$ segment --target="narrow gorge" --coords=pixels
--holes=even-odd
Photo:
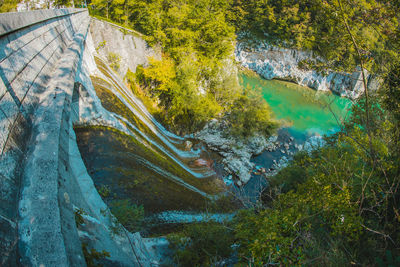
[[[358,2],[328,1],[219,1],[215,0],[163,1],[156,0],[114,1],[11,1],[0,2],[0,20],[0,266],[342,266],[395,266],[400,263],[398,190],[400,186],[399,165],[399,65],[396,60],[399,32],[397,6],[383,1]]]

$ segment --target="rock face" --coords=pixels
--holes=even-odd
[[[312,52],[276,47],[272,46],[265,42],[260,41],[255,44],[250,45],[244,42],[238,42],[235,54],[237,59],[243,66],[256,72],[266,79],[272,79],[277,78],[295,82],[300,85],[306,86],[318,90],[326,91],[330,90],[335,93],[341,96],[353,99],[357,98],[363,91],[362,76],[361,71],[356,71],[351,74],[343,72],[336,72],[328,70],[324,73],[320,73],[314,70],[304,70],[299,67],[299,63],[305,60],[315,60],[317,59]],[[377,79],[366,72],[369,88],[375,91],[377,84]]]
[[[249,161],[253,155],[257,155],[261,153],[266,149],[270,150],[275,149],[275,142],[277,137],[273,136],[268,139],[264,136],[256,135],[250,137],[246,139],[241,138],[237,138],[225,133],[227,133],[227,127],[222,121],[222,123],[216,120],[212,120],[199,132],[194,137],[204,142],[208,148],[219,153],[223,158],[222,162],[224,166],[225,171],[236,176],[239,180],[238,185],[248,182],[251,176],[251,172],[255,166],[255,164]]]
[[[281,157],[273,161],[273,164],[269,170],[265,172],[265,177],[270,177],[276,175],[279,171],[287,166],[293,158],[293,155],[297,152],[302,151],[306,152],[310,154],[312,151],[317,150],[321,148],[326,145],[326,143],[322,136],[317,136],[316,135],[309,137],[303,144],[291,143],[294,141],[293,137],[290,137],[290,143],[284,143],[282,147],[285,147],[286,151],[280,151],[284,152]],[[292,148],[291,152],[288,150]],[[286,156],[283,154],[287,154]]]
[[[128,69],[133,72],[135,72],[137,66],[142,65],[146,66],[148,63],[148,57],[153,57],[157,59],[161,59],[161,53],[156,53],[146,42],[139,33],[125,29],[117,25],[96,19],[92,18],[90,30],[93,39],[94,45],[98,53],[103,59],[107,60],[109,53],[116,53],[120,58],[120,67],[117,72],[123,77],[126,75]]]
[[[318,149],[326,144],[324,140],[321,136],[311,136],[304,142],[299,143],[291,136],[283,134],[279,131],[277,135],[274,135],[268,138],[257,134],[249,137],[250,138],[235,137],[229,134],[228,128],[225,122],[214,119],[207,124],[202,130],[194,135],[195,138],[204,142],[209,149],[218,153],[222,158],[222,162],[224,169],[229,175],[225,180],[225,184],[231,184],[232,175],[239,180],[235,183],[239,186],[246,184],[250,179],[252,174],[268,177],[275,175],[283,168],[287,166],[295,153],[299,151],[304,151],[310,153],[314,150]],[[251,158],[265,152],[274,152],[276,157],[269,169],[261,167],[250,161]]]

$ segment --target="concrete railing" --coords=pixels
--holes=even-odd
[[[58,190],[59,169],[66,168],[60,144],[65,142],[62,132],[69,115],[69,105],[74,83],[74,79],[79,63],[89,24],[89,17],[86,10],[78,9],[66,9],[64,10],[48,10],[0,14],[0,266],[14,266],[21,264],[39,266],[66,266],[83,261],[70,256],[75,252],[68,248],[68,240],[63,234],[67,225],[62,222]]]
[[[10,13],[0,14],[0,24],[3,29],[0,38],[0,119],[0,154],[4,154],[7,149],[6,144],[17,122],[24,121],[29,122],[29,116],[37,106],[38,96],[49,80],[51,71],[57,61],[58,60],[80,25],[81,18],[87,15],[87,11],[68,9],[66,10],[50,10],[15,13]]]
[[[85,9],[49,9],[47,10],[38,10],[26,12],[13,12],[0,14],[0,37],[19,30],[23,28],[32,26],[39,23],[42,23],[48,20],[61,17],[66,16],[73,14],[88,11]]]

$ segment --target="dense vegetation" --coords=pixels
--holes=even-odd
[[[399,2],[388,0],[354,0],[350,1],[332,0],[328,1],[318,0],[233,0],[231,20],[240,32],[250,32],[273,44],[312,50],[328,61],[323,64],[334,69],[354,70],[355,65],[359,65],[358,55],[349,32],[352,32],[355,41],[365,62],[365,67],[376,73],[385,73],[384,67],[394,55],[393,42],[398,34],[398,20]]]
[[[290,165],[270,180],[270,187],[262,193],[261,205],[240,212],[230,225],[210,223],[188,225],[181,233],[171,236],[176,262],[183,266],[206,266],[219,264],[236,252],[238,262],[252,266],[277,265],[290,266],[299,265],[334,266],[362,265],[395,266],[400,264],[400,192],[400,64],[398,58],[400,39],[398,16],[400,9],[400,1],[378,0],[280,0],[117,0],[94,0],[92,4],[92,13],[115,21],[144,33],[151,44],[160,44],[163,48],[162,60],[151,59],[149,68],[139,68],[135,76],[130,72],[127,79],[133,84],[138,81],[143,88],[131,87],[143,95],[143,99],[156,99],[161,109],[155,108],[168,124],[187,131],[197,130],[211,117],[226,115],[235,134],[246,135],[250,130],[270,133],[271,127],[268,108],[254,92],[239,89],[232,58],[236,32],[267,39],[273,44],[313,50],[327,60],[313,63],[336,69],[352,70],[356,67],[362,67],[384,79],[380,90],[374,95],[364,94],[354,106],[352,116],[337,134],[326,138],[327,146],[311,153],[298,153]],[[115,203],[114,211],[137,218],[141,216],[141,210],[129,208],[129,203]],[[6,10],[6,4],[1,4],[2,10]],[[132,222],[132,228],[139,227]]]
[[[270,186],[262,194],[261,205],[257,204],[253,208],[240,211],[232,222],[227,225],[209,224],[187,226],[181,233],[171,236],[172,248],[176,250],[175,261],[183,266],[205,266],[221,264],[228,254],[232,257],[234,251],[238,253],[239,266],[310,266],[398,266],[400,262],[400,191],[400,108],[400,96],[400,65],[396,64],[388,74],[380,93],[370,97],[370,122],[368,132],[365,118],[366,112],[365,100],[361,99],[353,108],[352,117],[337,134],[325,138],[327,145],[321,149],[310,152],[299,152],[289,166],[270,179]],[[232,243],[236,250],[231,250]],[[224,229],[217,232],[216,228]]]
[[[0,3],[0,13],[7,12],[9,12],[16,11],[17,4],[21,1],[15,0],[1,0]]]
[[[239,87],[232,57],[235,44],[235,32],[241,36],[266,39],[272,44],[312,50],[326,60],[303,62],[305,68],[328,68],[351,71],[362,62],[362,66],[371,72],[382,75],[387,72],[386,67],[397,55],[393,47],[398,34],[397,27],[397,19],[398,5],[393,1],[381,0],[377,1],[365,0],[352,1],[294,0],[277,1],[273,0],[232,0],[228,1],[216,0],[187,1],[165,0],[130,0],[124,1],[94,0],[91,5],[92,14],[102,16],[142,32],[151,44],[159,44],[164,48],[162,61],[152,60],[150,67],[140,72],[138,79],[142,86],[148,88],[147,95],[160,105],[162,113],[159,117],[173,130],[185,132],[189,132],[200,129],[208,119],[228,113],[234,102],[245,95]],[[269,117],[269,113],[260,105],[258,109]],[[265,127],[254,130],[262,132]]]
[[[302,153],[297,155],[292,163],[271,180],[271,187],[263,194],[264,208],[255,212],[249,209],[238,216],[236,230],[241,254],[257,265],[277,263],[288,265],[308,264],[329,266],[360,265],[376,265],[383,266],[399,264],[400,219],[399,212],[400,161],[399,106],[400,98],[393,98],[388,93],[398,95],[400,87],[399,65],[395,65],[388,75],[381,94],[370,98],[370,131],[366,131],[365,108],[365,101],[361,100],[353,109],[353,116],[336,135],[326,138],[328,143],[326,147],[312,153]]]
[[[91,3],[91,14],[102,16],[134,29],[146,35],[147,41],[151,44],[159,44],[163,49],[162,60],[150,59],[150,67],[137,69],[136,81],[141,85],[145,94],[161,108],[157,117],[165,123],[171,129],[181,133],[193,132],[203,127],[206,122],[212,118],[225,116],[239,100],[243,105],[252,101],[242,101],[248,95],[240,88],[233,56],[235,45],[235,27],[227,20],[231,3],[229,1],[215,0],[167,1],[162,0],[148,1],[143,0],[135,1],[116,1],[96,0]],[[258,113],[265,113],[266,118],[270,118],[270,111],[265,108],[265,103],[258,103],[252,109],[258,109]],[[265,132],[265,128],[271,128],[269,121],[263,120],[264,124],[259,123],[260,127],[251,127],[256,132]],[[135,80],[131,75],[129,81]]]
[[[338,70],[353,70],[358,66],[385,79],[377,94],[362,96],[354,106],[352,116],[337,134],[326,138],[327,146],[311,153],[298,153],[290,165],[270,180],[270,186],[262,195],[262,205],[241,211],[229,226],[210,223],[187,226],[181,233],[171,236],[172,245],[176,252],[175,262],[183,266],[203,266],[220,264],[236,250],[239,262],[250,266],[281,265],[287,266],[300,265],[333,266],[360,265],[400,265],[400,213],[399,209],[400,193],[400,91],[399,34],[398,13],[400,6],[398,1],[372,0],[331,1],[319,0],[247,0],[220,1],[216,0],[186,1],[161,0],[145,1],[108,1],[99,0],[92,3],[97,13],[125,24],[146,34],[149,42],[161,44],[164,49],[163,60],[151,59],[149,68],[139,68],[135,79],[147,88],[147,94],[158,99],[168,124],[185,125],[188,130],[195,130],[210,118],[225,113],[235,134],[246,135],[246,129],[269,133],[271,129],[268,107],[253,92],[238,89],[236,75],[226,71],[234,47],[235,31],[243,37],[267,39],[271,44],[312,50],[324,59],[317,62],[303,62],[306,68],[322,67]]]

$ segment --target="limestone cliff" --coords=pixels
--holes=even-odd
[[[310,51],[306,51],[294,49],[283,48],[269,45],[266,41],[258,41],[253,43],[245,42],[239,42],[236,48],[236,60],[240,62],[243,66],[256,72],[266,79],[272,79],[277,78],[295,82],[300,85],[306,86],[318,90],[326,91],[330,90],[335,93],[341,96],[353,99],[359,97],[363,90],[361,71],[354,71],[353,73],[337,72],[331,70],[327,70],[323,73],[315,70],[306,70],[299,67],[299,63],[305,60],[314,60],[318,58]],[[370,90],[376,89],[377,83],[377,79],[367,73],[368,81],[368,86]]]

